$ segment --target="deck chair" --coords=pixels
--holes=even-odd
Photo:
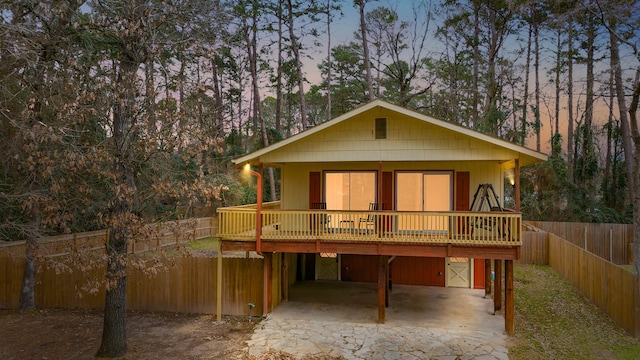
[[[360,218],[359,221],[358,228],[362,228],[362,223],[365,223],[365,229],[369,229],[369,225],[373,225],[374,230],[375,229],[376,217],[376,215],[370,212],[377,211],[378,209],[378,204],[376,203],[370,203],[369,206],[369,212],[365,218]]]
[[[318,215],[312,215],[311,221],[312,229],[316,229],[320,227],[325,228],[330,222],[330,214],[320,214]],[[326,210],[326,202],[315,202],[311,204],[311,210]]]

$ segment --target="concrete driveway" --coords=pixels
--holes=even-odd
[[[248,343],[250,355],[258,355],[270,349],[288,352],[297,356],[314,356],[327,355],[349,359],[508,359],[507,342],[502,314],[493,315],[493,300],[484,298],[484,290],[395,285],[390,295],[385,324],[377,324],[377,284],[322,281],[297,283],[289,289],[289,301],[281,303],[257,329]]]

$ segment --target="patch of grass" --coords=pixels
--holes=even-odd
[[[549,266],[540,266],[516,264],[514,272],[515,282],[516,334],[509,352],[510,359],[633,359],[637,359],[640,353],[640,342],[628,335],[606,315],[600,312],[598,308],[576,290],[572,285]]]
[[[217,244],[219,240],[219,238],[215,237],[208,237],[203,239],[195,240],[190,242],[186,245],[188,249],[197,251],[206,250],[216,250],[217,248]]]
[[[618,265],[621,267],[625,270],[631,273],[634,273],[634,266],[630,264],[626,265]]]

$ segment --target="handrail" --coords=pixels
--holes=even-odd
[[[521,245],[522,214],[513,212],[419,212],[397,211],[350,211],[328,210],[265,210],[261,212],[262,227],[261,238],[265,240],[319,240],[346,241],[375,241],[396,242],[493,245]],[[247,241],[255,241],[256,233],[256,211],[250,209],[224,208],[218,209],[219,219],[219,235],[224,239]]]
[[[281,203],[281,201],[277,200],[278,201],[265,202],[262,204],[262,208],[265,209],[280,209]],[[250,204],[235,206],[225,207],[221,207],[217,209],[255,209],[257,208],[257,204],[253,203],[255,204]]]

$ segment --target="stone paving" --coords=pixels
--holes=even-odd
[[[395,287],[391,293],[385,324],[376,323],[377,310],[375,285],[348,283],[320,283],[295,284],[290,291],[290,300],[281,304],[260,324],[247,344],[250,355],[259,355],[270,349],[286,352],[298,356],[313,356],[326,355],[348,359],[408,359],[508,359],[507,337],[504,331],[504,320],[501,314],[493,315],[493,301],[484,297],[484,290],[402,286]]]
[[[459,359],[508,359],[508,351],[506,347],[506,338],[504,334],[469,330],[426,328],[411,326],[393,326],[382,324],[368,324],[345,322],[326,321],[292,320],[269,318],[262,322],[248,343],[249,354],[257,356],[270,349],[282,351],[299,356],[309,355],[313,356],[324,355],[335,357],[341,356],[348,360],[381,359],[389,360],[430,359],[454,360]]]

